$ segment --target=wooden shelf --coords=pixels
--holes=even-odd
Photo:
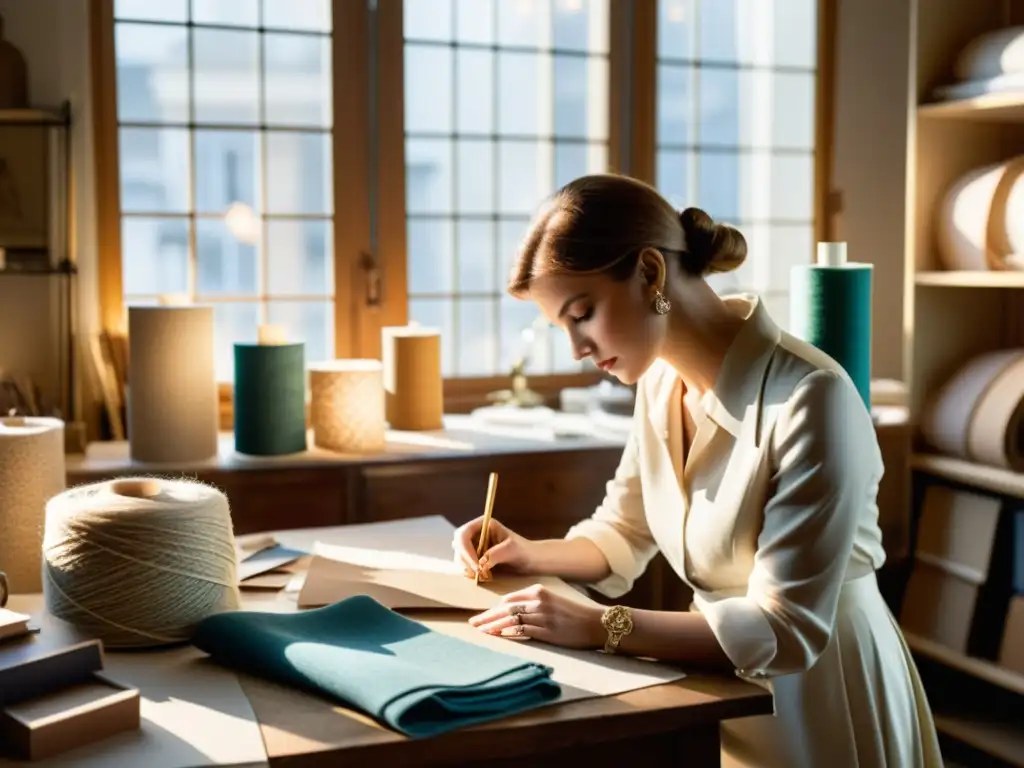
[[[912,456],[911,463],[912,469],[979,489],[1024,500],[1024,474],[1004,469],[979,464],[956,458],[934,454],[918,453]]]
[[[1011,765],[1024,768],[1024,731],[1016,723],[990,721],[971,716],[966,716],[936,712],[934,716],[935,726],[938,731],[990,756],[994,757]]]
[[[965,287],[1007,288],[1024,288],[1024,271],[949,271],[935,270],[919,272],[915,274],[915,283],[920,286]]]
[[[923,104],[917,108],[918,117],[929,118],[986,121],[1024,122],[1024,92],[1005,92],[1003,93],[991,93],[969,98]]]
[[[0,109],[0,125],[24,125],[28,126],[37,125],[64,125],[68,118],[59,110],[53,110],[33,108],[25,109]]]
[[[967,656],[936,642],[904,631],[904,636],[911,650],[947,666],[1016,694],[1024,696],[1024,675],[1002,667],[991,661]]]

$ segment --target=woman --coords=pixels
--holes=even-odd
[[[492,519],[489,549],[476,559],[479,518],[458,529],[453,546],[469,572],[488,578],[492,568],[551,575],[591,586],[611,599],[625,594],[658,550],[695,593],[691,612],[668,612],[589,605],[537,589],[506,596],[499,607],[470,619],[482,632],[690,663],[720,662],[773,692],[775,715],[728,722],[722,730],[724,765],[840,768],[942,766],[933,720],[910,653],[878,589],[874,571],[885,561],[875,497],[883,466],[871,417],[841,366],[815,348],[780,331],[755,296],[720,299],[704,279],[710,273],[736,269],[747,256],[743,235],[692,207],[678,214],[653,188],[624,176],[599,175],[580,178],[558,191],[542,208],[522,244],[509,289],[514,296],[532,299],[549,320],[565,329],[578,359],[587,357],[628,385],[638,384],[632,432],[602,505],[561,540],[529,541]]]

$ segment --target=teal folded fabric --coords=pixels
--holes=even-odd
[[[236,611],[218,614],[201,621],[191,642],[220,664],[327,695],[343,704],[354,707],[410,737],[425,737],[497,719],[552,702],[561,694],[560,685],[551,679],[552,669],[448,636],[396,613],[368,596],[356,596],[325,607],[291,614]]]

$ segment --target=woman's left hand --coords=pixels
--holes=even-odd
[[[504,596],[498,605],[469,619],[469,623],[484,632],[513,639],[535,639],[563,647],[579,649],[590,649],[603,647],[606,633],[601,622],[604,608],[596,603],[590,604],[554,592],[540,585],[530,587]]]

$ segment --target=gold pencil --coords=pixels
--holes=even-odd
[[[477,548],[477,557],[481,557],[488,548],[489,527],[492,516],[498,481],[498,476],[496,472],[491,472],[489,478],[485,507]],[[479,584],[480,574],[479,566],[475,573],[475,584]]]

